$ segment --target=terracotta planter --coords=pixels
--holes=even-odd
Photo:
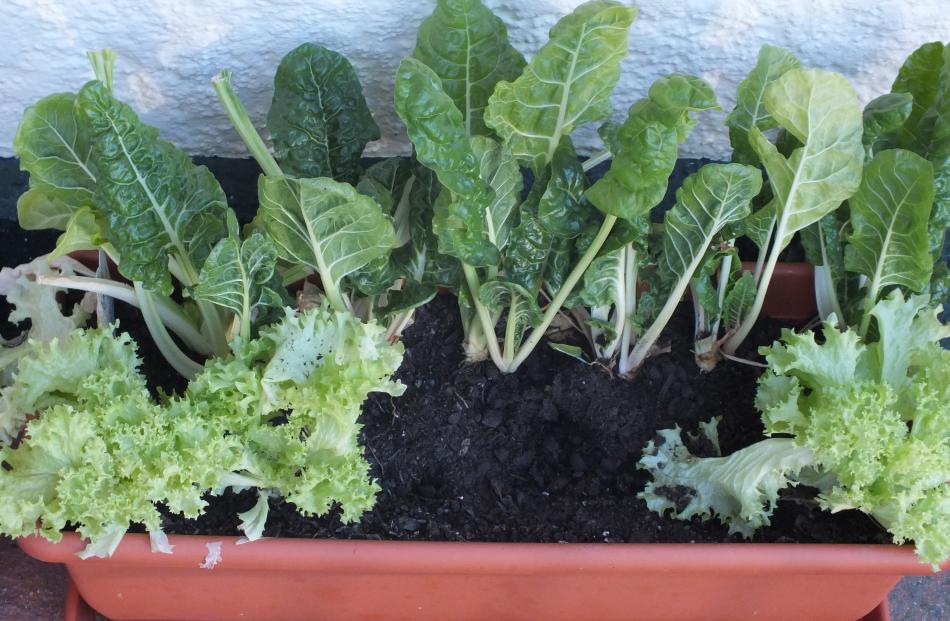
[[[146,535],[128,535],[112,558],[81,561],[74,554],[85,545],[71,532],[57,545],[35,538],[20,540],[22,548],[37,559],[65,563],[77,588],[89,605],[114,621],[153,619],[176,620],[398,620],[618,620],[640,619],[659,621],[762,619],[772,621],[854,621],[875,608],[902,575],[929,574],[929,567],[918,563],[910,547],[866,545],[720,544],[502,544],[299,540],[274,539],[236,546],[237,538],[173,536],[174,555],[152,554]],[[223,542],[221,561],[214,569],[200,569],[210,542]]]
[[[75,533],[65,533],[62,543],[53,544],[36,537],[22,539],[19,546],[36,559],[65,564],[77,591],[69,596],[75,620],[85,620],[82,600],[114,621],[157,619],[187,621],[252,619],[256,621],[318,619],[322,621],[397,620],[575,620],[579,619],[673,621],[760,619],[772,621],[852,621],[872,612],[902,575],[929,575],[931,568],[918,562],[911,547],[872,545],[741,544],[518,544],[270,539],[239,546],[235,537],[171,536],[173,555],[153,554],[146,535],[127,535],[112,558],[81,560],[74,555],[85,546]],[[764,311],[774,317],[801,323],[815,314],[811,266],[789,264],[778,267]],[[222,542],[221,561],[212,569],[200,568],[211,542]],[[872,620],[887,620],[886,608],[879,608]]]

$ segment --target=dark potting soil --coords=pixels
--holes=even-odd
[[[720,436],[726,454],[762,438],[761,422],[753,404],[758,368],[739,364],[721,364],[713,373],[700,374],[690,353],[692,321],[690,306],[683,304],[664,336],[672,352],[652,358],[632,382],[610,376],[602,367],[585,365],[542,344],[517,373],[502,376],[490,362],[464,365],[459,345],[462,337],[455,299],[442,295],[419,311],[417,321],[405,332],[406,355],[397,376],[408,388],[401,398],[373,394],[364,406],[362,437],[373,474],[382,487],[376,507],[355,524],[342,524],[337,513],[318,519],[301,517],[290,504],[272,500],[266,535],[288,537],[524,542],[717,542],[742,540],[715,522],[684,522],[657,517],[636,496],[648,478],[635,468],[643,446],[659,429],[678,425],[689,431],[712,416],[721,415]],[[818,509],[804,489],[791,491],[779,504],[771,526],[756,533],[755,542],[883,542],[889,539],[869,518],[857,512],[828,513]],[[171,533],[238,535],[236,512],[248,510],[256,500],[250,493],[229,494],[215,501],[212,509],[199,520],[168,520]],[[779,325],[763,320],[748,342],[769,343],[778,335]],[[751,346],[739,353],[754,357]]]
[[[753,403],[758,368],[734,363],[721,364],[714,372],[701,375],[691,356],[692,318],[690,306],[683,304],[663,336],[672,352],[649,359],[641,373],[631,381],[614,378],[600,366],[589,366],[550,349],[543,342],[515,375],[500,375],[491,363],[464,364],[460,346],[462,335],[455,299],[442,295],[418,312],[416,322],[405,332],[406,355],[397,376],[408,388],[401,398],[372,394],[364,406],[362,441],[373,472],[382,489],[375,508],[353,524],[342,524],[337,511],[321,518],[302,518],[290,504],[273,499],[265,536],[525,542],[708,542],[741,541],[716,522],[682,522],[655,515],[636,496],[648,478],[635,468],[643,446],[660,429],[678,425],[689,431],[712,416],[721,415],[720,436],[725,454],[759,440],[763,429]],[[890,538],[865,515],[852,511],[832,515],[817,508],[806,489],[794,489],[783,495],[770,526],[757,532],[755,542],[886,542]],[[11,218],[8,189],[21,189],[1,174],[0,265],[17,265],[53,248],[56,232],[22,232]],[[182,534],[238,535],[236,512],[248,510],[256,500],[250,493],[229,493],[212,501],[206,514],[195,521],[167,515],[166,532]],[[183,385],[159,355],[135,311],[117,303],[117,318],[138,342],[145,372],[152,382],[172,391]],[[230,166],[207,160],[244,220],[253,210],[254,164],[240,161]],[[739,355],[755,359],[754,345],[772,342],[781,326],[762,320]],[[0,300],[0,313],[4,318],[9,308]]]

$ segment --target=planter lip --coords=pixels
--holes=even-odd
[[[170,534],[170,543],[176,547],[172,554],[152,553],[147,534],[127,534],[111,559],[79,559],[75,554],[86,547],[76,532],[64,532],[62,541],[54,544],[36,535],[17,540],[22,550],[44,562],[90,565],[100,564],[197,569],[208,552],[207,543],[222,542],[219,568],[229,570],[330,571],[344,573],[482,574],[509,575],[639,572],[685,573],[728,572],[735,575],[788,574],[932,575],[931,567],[917,560],[912,546],[885,544],[676,543],[589,543],[579,544],[346,540],[271,538],[238,544],[244,538]],[[950,568],[950,558],[941,567]]]

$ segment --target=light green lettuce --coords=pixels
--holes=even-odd
[[[757,400],[769,438],[726,457],[696,458],[684,445],[678,428],[660,431],[661,441],[648,443],[639,465],[654,477],[640,495],[652,510],[686,520],[695,515],[720,518],[733,531],[750,537],[754,529],[768,523],[782,488],[801,483],[818,488],[818,504],[832,512],[855,508],[870,515],[890,532],[896,542],[914,541],[919,559],[936,566],[950,556],[950,431],[950,391],[946,379],[950,370],[950,352],[941,348],[939,340],[950,336],[950,328],[940,323],[925,294],[906,298],[896,289],[871,310],[878,337],[865,340],[852,330],[840,331],[831,320],[824,325],[824,342],[817,342],[813,333],[784,332],[781,343],[762,349],[770,366],[760,379]]]

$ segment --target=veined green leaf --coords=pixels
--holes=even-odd
[[[167,262],[172,256],[179,262],[188,280],[186,286],[194,286],[199,271],[212,246],[226,234],[227,202],[219,184],[206,167],[194,165],[187,155],[159,137],[156,129],[142,123],[130,107],[114,98],[99,81],[92,81],[84,86],[76,101],[78,116],[88,127],[91,157],[98,174],[94,209],[105,215],[109,225],[109,239],[121,255],[120,272],[129,279],[142,282],[145,287],[164,295],[173,292]]]
[[[940,42],[933,42],[921,46],[907,58],[892,86],[892,93],[909,93],[913,98],[913,108],[902,128],[898,130],[891,145],[905,148],[936,162],[943,162],[950,154],[950,47]]]
[[[728,116],[726,120],[733,149],[732,161],[749,164],[757,164],[759,159],[749,142],[749,132],[752,127],[756,127],[763,132],[776,126],[776,121],[765,107],[765,95],[767,88],[787,71],[800,67],[800,62],[791,52],[783,48],[763,44],[758,54],[756,65],[739,85],[736,92],[736,106]]]
[[[848,270],[863,274],[870,279],[870,295],[876,296],[883,287],[894,285],[903,287],[913,293],[919,293],[928,286],[933,266],[927,245],[928,223],[934,195],[932,165],[925,159],[909,151],[894,149],[879,152],[865,168],[864,175],[858,190],[850,200],[852,232],[845,253],[845,263]],[[873,306],[877,299],[866,300],[867,307]]]
[[[624,248],[618,248],[609,252],[599,255],[590,265],[584,275],[582,285],[576,293],[578,299],[585,307],[592,308],[614,304],[617,299],[618,288],[623,285],[624,255]]]
[[[275,91],[267,122],[274,144],[276,158],[284,174],[299,177],[330,177],[342,181],[355,182],[360,172],[360,158],[367,142],[380,138],[379,130],[366,104],[359,79],[351,64],[343,55],[318,45],[307,43],[294,49],[282,59],[275,76]]]
[[[405,124],[419,161],[435,172],[439,180],[452,194],[443,193],[436,203],[433,227],[439,237],[439,250],[474,266],[494,265],[499,262],[498,248],[489,240],[485,209],[493,201],[493,191],[481,179],[479,164],[472,146],[472,142],[465,130],[461,113],[450,98],[443,90],[438,77],[425,63],[408,57],[402,61],[397,72],[395,91],[395,104],[397,112]]]
[[[827,71],[794,69],[785,73],[768,87],[765,97],[765,109],[803,145],[793,151],[788,159],[782,156],[756,126],[750,129],[751,143],[764,164],[774,193],[777,212],[776,241],[779,249],[786,247],[795,232],[818,220],[854,193],[860,183],[863,154],[861,139],[862,126],[861,111],[854,91],[844,77]]]
[[[66,256],[75,251],[103,249],[118,266],[121,262],[121,257],[109,241],[106,225],[95,211],[89,207],[82,207],[69,218],[64,231],[59,237],[55,249],[48,255],[51,260]]]
[[[255,232],[242,242],[239,236],[236,218],[231,216],[229,220],[229,236],[219,241],[212,250],[205,262],[193,294],[194,298],[207,300],[232,312],[242,319],[242,338],[250,338],[249,327],[271,310],[279,308],[284,304],[283,287],[277,269],[277,253],[272,242],[260,232]]]
[[[373,199],[358,192],[350,185],[326,178],[300,179],[262,175],[259,179],[260,216],[267,233],[276,245],[278,255],[281,259],[308,266],[319,272],[324,281],[324,286],[338,286],[342,278],[391,251],[395,240],[393,224]]]
[[[540,224],[552,235],[559,238],[569,238],[578,235],[590,216],[590,208],[585,209],[583,193],[586,187],[586,177],[581,163],[578,159],[570,138],[565,137],[560,146],[556,149],[550,165],[551,176],[539,201],[537,211]]]
[[[773,200],[754,212],[740,224],[742,231],[758,248],[760,252],[764,253],[768,251],[768,245],[777,220],[777,206],[775,201]]]
[[[862,140],[868,154],[868,158],[872,157],[874,153],[887,147],[887,134],[900,128],[908,119],[913,109],[913,97],[908,93],[888,93],[874,99],[865,106],[863,113],[863,135]],[[883,137],[882,145],[874,145]]]
[[[523,56],[508,43],[506,25],[478,0],[439,0],[436,9],[420,26],[413,56],[431,68],[440,77],[444,89],[462,113],[467,135],[485,135],[489,132],[483,120],[484,109],[498,80],[513,80],[520,74],[525,64]]]
[[[532,292],[517,284],[506,280],[491,280],[482,284],[479,290],[480,301],[492,312],[497,313],[508,308],[508,321],[515,320],[514,343],[520,343],[525,332],[539,323],[543,315]]]
[[[374,198],[386,214],[396,217],[395,211],[402,197],[407,183],[412,176],[410,160],[399,156],[385,159],[370,166],[364,173],[356,185],[358,191]]]
[[[750,166],[738,164],[708,164],[686,179],[676,194],[676,204],[665,216],[665,232],[659,268],[664,279],[672,281],[691,277],[718,232],[729,223],[738,221],[749,215],[751,201],[761,189],[762,179],[758,170]]]
[[[20,159],[21,169],[30,173],[29,190],[18,199],[18,216],[21,227],[28,230],[48,228],[64,229],[71,215],[83,205],[92,205],[96,179],[95,167],[91,160],[91,153],[87,133],[75,110],[76,95],[69,93],[60,93],[45,97],[25,110],[13,142],[14,151]]]
[[[629,28],[637,13],[636,9],[611,0],[593,0],[580,6],[557,23],[550,32],[548,43],[539,50],[520,76],[512,82],[500,81],[489,100],[484,122],[510,145],[516,157],[537,171],[550,162],[562,138],[583,124],[603,119],[610,115],[609,94],[619,79],[620,61],[627,55],[627,36]]]
[[[695,77],[675,73],[656,81],[651,87],[648,97],[637,102],[630,108],[627,118],[613,139],[613,159],[609,171],[586,192],[587,199],[600,211],[623,219],[632,220],[648,212],[662,200],[666,192],[669,178],[677,158],[678,145],[688,136],[695,124],[689,113],[718,108],[714,93],[708,84]]]
[[[728,331],[737,328],[753,304],[756,293],[755,279],[751,272],[742,272],[741,276],[732,284],[724,300],[721,312],[723,324]]]
[[[499,144],[491,138],[478,136],[473,138],[471,144],[479,164],[479,173],[481,178],[494,192],[493,200],[484,208],[488,239],[500,250],[507,245],[514,219],[514,210],[519,201],[523,187],[523,180],[520,168],[508,148]]]

